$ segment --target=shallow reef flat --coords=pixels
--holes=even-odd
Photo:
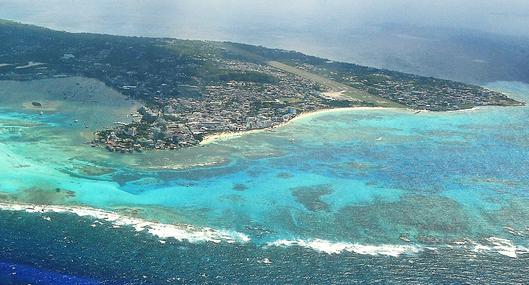
[[[282,281],[295,283],[316,271],[340,284],[354,279],[351,273],[369,274],[366,264],[387,270],[383,278],[397,278],[401,284],[410,276],[416,277],[422,266],[429,266],[446,278],[455,266],[463,266],[465,273],[453,280],[466,281],[480,272],[493,283],[500,281],[491,266],[510,266],[512,280],[523,280],[529,251],[529,198],[526,187],[529,183],[529,150],[525,142],[529,134],[526,124],[529,107],[503,108],[493,107],[464,112],[417,114],[400,110],[364,109],[318,114],[297,120],[272,132],[260,132],[176,152],[152,151],[131,155],[111,153],[82,144],[81,132],[85,127],[74,122],[90,115],[63,110],[42,115],[13,101],[0,116],[0,224],[0,232],[10,250],[0,253],[0,257],[50,270],[61,268],[69,261],[60,257],[47,264],[42,262],[50,247],[62,247],[62,241],[50,241],[61,235],[76,242],[61,248],[69,254],[93,243],[102,243],[107,252],[87,254],[83,266],[90,277],[118,278],[113,272],[100,271],[109,260],[130,260],[130,254],[148,254],[151,268],[167,268],[168,264],[178,264],[189,271],[162,273],[143,269],[151,283],[159,283],[160,278],[186,278],[188,282],[210,280],[191,269],[195,257],[209,255],[208,266],[248,270],[249,276],[264,276],[272,269]],[[489,87],[529,100],[529,86],[503,82]],[[113,271],[140,279],[140,268],[135,265],[111,266]],[[193,237],[207,235],[208,239],[175,238],[170,232],[176,229]],[[28,238],[20,222],[37,234]],[[222,280],[246,283],[215,272]],[[176,256],[161,258],[169,250]],[[26,91],[41,89],[35,85]],[[44,249],[27,254],[40,246]]]

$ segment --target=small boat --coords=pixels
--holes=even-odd
[[[414,114],[418,114],[422,112],[422,110],[419,110],[414,113]]]
[[[375,140],[377,141],[382,141],[383,139],[383,137],[380,137]]]

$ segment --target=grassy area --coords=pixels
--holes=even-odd
[[[295,98],[287,97],[289,98],[284,98],[278,99],[281,101],[285,103],[299,103],[303,102],[303,99],[301,98]]]
[[[267,64],[273,67],[292,74],[305,78],[323,85],[328,87],[334,92],[343,92],[341,96],[344,99],[351,99],[354,101],[361,101],[374,104],[374,105],[384,107],[405,107],[397,103],[369,93],[338,82],[320,75],[303,70],[277,61],[268,61]]]
[[[300,69],[294,66],[277,61],[271,61],[264,57],[229,43],[224,43],[222,47],[243,57],[263,63],[280,70],[302,77],[320,84],[329,88],[333,92],[342,92],[342,99],[346,100],[349,99],[353,101],[362,101],[376,106],[387,107],[400,107],[404,108],[405,106],[390,100],[369,93],[355,88],[351,86],[336,81],[324,76]]]
[[[274,61],[268,61],[267,63],[268,65],[281,70],[310,80],[326,86],[330,88],[334,91],[345,91],[353,88],[344,84],[340,83],[319,75],[288,65],[280,62]],[[362,92],[357,90],[355,91]],[[353,91],[355,90],[350,90]]]

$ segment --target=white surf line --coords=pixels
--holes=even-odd
[[[355,243],[333,242],[327,240],[317,239],[311,240],[279,240],[267,244],[268,247],[286,247],[297,246],[310,249],[331,255],[332,254],[339,254],[345,252],[355,253],[363,255],[384,256],[388,256],[397,257],[404,254],[414,254],[422,252],[424,249],[421,247],[413,245],[391,245],[387,244],[383,245],[367,245]]]
[[[515,258],[519,257],[521,255],[529,254],[529,248],[515,245],[511,240],[495,237],[490,237],[485,239],[483,243],[479,243],[472,241],[465,241],[461,246],[468,248],[477,253],[486,253],[495,252],[508,257]]]
[[[19,66],[15,67],[15,69],[24,69],[38,66],[45,65],[45,63],[37,62],[35,62],[31,61],[26,64],[27,65]]]
[[[88,207],[74,206],[60,206],[44,205],[22,204],[15,204],[0,202],[0,211],[17,211],[31,213],[67,213],[74,214],[80,217],[89,217],[108,222],[112,224],[116,227],[125,226],[132,226],[137,232],[145,231],[163,240],[171,238],[181,241],[187,241],[192,243],[203,242],[208,242],[219,243],[223,242],[230,243],[246,243],[250,241],[249,237],[241,233],[230,231],[218,230],[206,227],[198,227],[183,224],[179,225],[167,224],[153,222],[138,218],[130,217],[113,212]],[[44,219],[50,220],[49,216]]]
[[[511,240],[494,237],[486,238],[482,244],[471,240],[455,241],[452,246],[450,244],[433,247],[418,245],[383,244],[377,245],[340,242],[335,242],[319,239],[301,240],[303,239],[293,240],[278,240],[273,242],[267,243],[265,247],[286,247],[297,246],[332,255],[346,252],[364,255],[398,257],[402,255],[410,255],[420,253],[425,250],[436,251],[443,248],[462,249],[477,253],[485,254],[496,253],[512,258],[517,258],[521,255],[529,254],[529,248],[515,245]]]
[[[16,211],[39,214],[52,213],[65,213],[74,214],[80,217],[89,217],[111,223],[115,227],[130,226],[139,232],[145,231],[159,238],[162,243],[167,239],[172,238],[179,241],[185,241],[193,243],[205,242],[222,243],[247,243],[252,240],[245,234],[231,231],[218,230],[206,227],[199,227],[183,224],[177,225],[152,222],[143,219],[130,217],[113,212],[88,207],[76,206],[61,206],[26,204],[19,204],[0,202],[0,211]],[[408,255],[420,253],[425,250],[436,251],[442,248],[463,249],[482,254],[497,253],[512,258],[517,258],[521,255],[529,254],[529,248],[515,245],[511,240],[495,237],[490,237],[480,243],[467,239],[435,248],[417,245],[384,244],[376,245],[341,242],[334,242],[321,239],[301,240],[279,240],[268,243],[264,247],[286,247],[297,246],[332,255],[346,252],[364,255],[398,257],[402,255]],[[52,221],[50,217],[44,216],[45,220]],[[97,226],[95,222],[92,226]]]

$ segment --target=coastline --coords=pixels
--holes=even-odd
[[[268,128],[247,130],[244,131],[226,132],[215,133],[210,135],[206,135],[202,141],[200,142],[199,146],[203,146],[217,142],[219,142],[241,137],[245,135],[264,132],[273,130],[279,128],[284,127],[294,122],[319,115],[333,113],[352,111],[366,110],[370,111],[375,110],[409,110],[407,109],[398,108],[380,107],[346,107],[344,108],[340,108],[324,109],[308,112],[302,113],[287,121],[274,126]]]
[[[453,114],[475,112],[483,111],[487,107],[499,107],[497,106],[475,106],[471,108],[456,110],[437,112],[429,110],[416,110],[407,108],[387,107],[350,107],[326,109],[322,109],[314,111],[302,113],[287,121],[268,128],[237,131],[230,132],[230,131],[223,132],[206,135],[199,145],[199,146],[203,146],[214,143],[239,138],[245,135],[259,133],[269,131],[286,126],[293,122],[323,114],[335,113],[351,111],[359,111],[363,110],[367,111],[382,110],[400,111],[418,114],[427,114],[438,113]]]

